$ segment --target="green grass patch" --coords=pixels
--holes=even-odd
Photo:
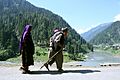
[[[21,63],[22,59],[21,60],[21,56],[17,56],[17,57],[7,59],[6,61],[12,62],[15,63]]]
[[[34,60],[35,62],[46,62],[48,60],[48,48],[35,47],[35,53],[33,57],[34,57]],[[64,56],[63,56],[64,62],[70,62],[70,61],[74,61],[77,60],[79,61],[85,59],[85,57],[82,55],[79,54],[77,56],[75,55],[73,56],[73,55],[68,54],[67,52],[63,52],[63,54]],[[22,59],[21,59],[21,56],[17,56],[18,57],[10,58],[10,59],[7,59],[7,61],[10,61],[11,62],[21,63],[21,61]],[[75,60],[73,59],[72,58],[75,58]],[[76,59],[75,57],[77,57]],[[71,58],[71,57],[73,57]]]
[[[46,62],[48,59],[48,48],[35,47],[35,53],[33,57],[34,57],[34,61],[37,62]],[[18,57],[11,58],[6,60],[12,62],[21,63],[21,59],[22,61],[21,56],[16,56]],[[64,52],[66,53],[63,53],[64,57],[64,62],[67,62],[74,61],[70,59],[68,53]]]
[[[65,63],[68,62],[75,61],[71,59],[70,60],[69,54],[67,52],[63,52],[63,58]]]
[[[110,48],[105,49],[103,48],[101,48],[97,50],[100,50],[105,51],[114,55],[120,55],[120,50],[119,49],[117,50]]]

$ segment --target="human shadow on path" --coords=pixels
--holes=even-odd
[[[31,71],[30,75],[31,74],[52,74],[52,75],[56,74],[69,73],[79,73],[84,74],[97,72],[102,72],[98,70],[64,70],[63,72],[59,72],[55,70],[49,71],[43,71],[37,70],[39,71]]]

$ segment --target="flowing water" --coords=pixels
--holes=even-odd
[[[86,60],[82,62],[79,63],[83,66],[100,66],[100,64],[109,63],[120,63],[120,58],[117,58],[112,55],[112,54],[102,51],[94,51],[96,52],[92,52],[87,55],[88,56]]]

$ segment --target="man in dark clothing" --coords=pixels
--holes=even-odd
[[[34,65],[33,55],[34,53],[34,46],[31,35],[31,27],[33,26],[29,25],[26,25],[23,32],[20,42],[20,47],[19,45],[20,49],[20,53],[22,56],[22,67],[19,68],[22,70],[23,70],[23,74],[28,73],[30,72],[29,67],[30,65]]]
[[[52,59],[49,63],[45,65],[45,66],[49,71],[48,64],[51,66],[55,61],[57,66],[58,71],[63,71],[62,67],[63,61],[63,51],[62,53],[64,46],[65,48],[64,39],[65,41],[65,37],[67,37],[68,32],[68,28],[66,27],[67,28],[62,28],[62,30],[60,31],[55,32],[53,36],[50,38],[50,42],[49,55],[48,55],[50,59],[55,53],[59,52],[58,53],[53,59],[52,57]]]

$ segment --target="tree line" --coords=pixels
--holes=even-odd
[[[63,18],[47,10],[41,8],[37,8],[33,6],[31,7],[32,9],[28,8],[30,7],[31,4],[22,2],[27,6],[26,7],[25,8],[21,6],[19,7],[15,5],[15,6],[11,4],[12,6],[9,7],[10,3],[7,7],[2,7],[1,3],[0,5],[1,7],[0,18],[0,47],[1,53],[0,51],[0,56],[5,56],[5,52],[7,56],[10,55],[10,56],[6,58],[6,59],[10,57],[16,56],[16,52],[17,54],[19,51],[19,41],[23,31],[25,25],[27,24],[31,24],[33,26],[32,29],[32,37],[35,45],[37,46],[44,47],[48,47],[49,45],[49,39],[52,35],[53,33],[53,29],[57,28],[68,27],[69,31],[68,39],[67,37],[65,44],[66,42],[66,50],[67,52],[72,54],[74,53],[78,53],[82,52],[84,53],[88,51],[92,50],[93,46],[88,43],[73,29],[71,27]]]

